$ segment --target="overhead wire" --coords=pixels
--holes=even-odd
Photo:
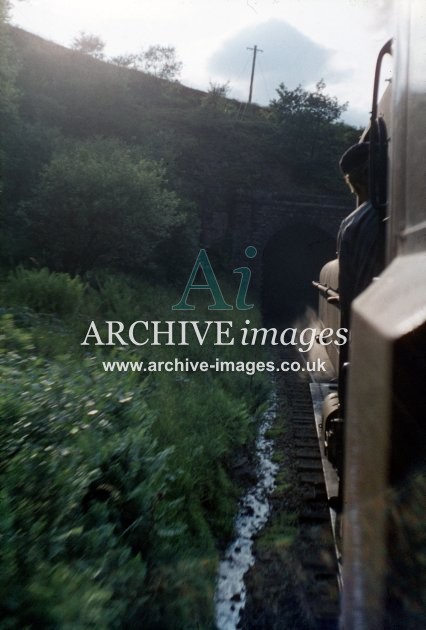
[[[268,99],[268,104],[270,103],[272,99],[270,90],[268,82],[267,82],[265,74],[263,70],[263,64],[260,57],[258,64],[263,81],[266,95]]]

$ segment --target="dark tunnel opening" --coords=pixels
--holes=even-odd
[[[308,224],[298,223],[284,228],[271,238],[264,250],[263,257],[262,292],[262,307],[263,315],[266,319],[273,320],[288,321],[296,319],[305,313],[307,306],[317,309],[318,299],[318,292],[312,285],[312,280],[318,280],[321,267],[336,256],[336,239],[320,228]]]

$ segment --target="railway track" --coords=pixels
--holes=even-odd
[[[327,499],[327,495],[309,382],[306,373],[283,372],[275,374],[278,408],[275,424],[271,431],[275,442],[275,460],[279,466],[276,488],[271,498],[271,519],[256,541],[255,550],[256,561],[246,577],[247,603],[238,627],[248,630],[260,629],[333,630],[338,627],[339,603],[339,571]],[[281,349],[278,357],[280,361],[294,358]]]

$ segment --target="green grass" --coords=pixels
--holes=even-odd
[[[231,532],[239,491],[231,475],[234,452],[253,443],[256,432],[256,408],[264,402],[269,388],[263,374],[252,377],[238,373],[106,373],[100,365],[104,358],[163,360],[187,355],[213,361],[219,349],[212,346],[127,348],[123,350],[80,346],[90,321],[152,319],[171,319],[170,305],[177,301],[174,291],[123,277],[99,276],[96,289],[81,280],[41,271],[18,271],[7,278],[0,289],[3,307],[0,317],[0,552],[4,558],[0,583],[0,627],[111,628],[149,627],[168,628],[213,628],[213,597],[219,546]],[[253,349],[227,346],[220,358],[248,360]],[[55,285],[55,303],[40,299],[46,294],[45,284]],[[199,305],[191,317],[213,319],[212,314]],[[32,287],[26,305],[21,285]],[[73,301],[68,313],[69,295],[75,293],[83,299]],[[243,319],[236,313],[235,329],[242,325]]]

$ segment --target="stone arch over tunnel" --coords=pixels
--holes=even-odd
[[[327,231],[313,224],[302,222],[297,222],[286,225],[270,238],[263,249],[262,272],[262,307],[264,318],[289,321],[294,320],[305,312],[307,305],[317,309],[318,299],[318,293],[312,286],[312,280],[317,280],[322,266],[336,256],[336,238]]]

